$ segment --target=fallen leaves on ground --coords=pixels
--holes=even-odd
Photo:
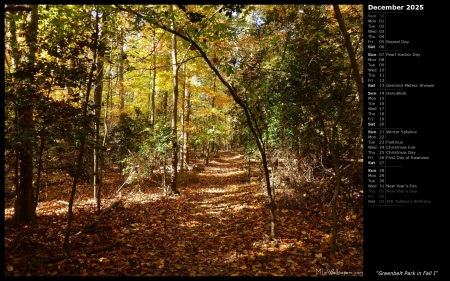
[[[78,200],[74,207],[74,221],[72,227],[70,259],[65,257],[62,248],[66,228],[67,204],[59,199],[40,203],[37,212],[37,226],[30,235],[29,226],[17,225],[12,222],[12,208],[5,209],[5,276],[11,276],[312,276],[332,274],[338,272],[358,276],[363,272],[362,229],[352,225],[362,225],[361,217],[351,217],[354,223],[341,225],[338,235],[338,248],[334,257],[329,255],[331,224],[331,211],[329,206],[316,205],[312,210],[277,209],[277,239],[270,241],[266,235],[269,231],[269,217],[267,198],[258,184],[244,183],[245,172],[240,170],[243,157],[236,153],[222,152],[220,158],[213,160],[205,170],[195,175],[196,180],[179,187],[182,195],[171,197],[162,196],[160,189],[136,191],[118,198],[102,199],[102,215],[96,214],[94,200]]]

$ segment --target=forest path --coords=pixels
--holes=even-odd
[[[269,222],[267,196],[259,184],[249,184],[246,180],[246,172],[242,171],[243,156],[232,152],[220,152],[218,158],[213,158],[203,172],[186,174],[180,178],[179,195],[170,197],[162,195],[162,190],[154,187],[143,187],[138,191],[137,184],[132,184],[121,197],[103,198],[101,215],[96,214],[94,202],[90,199],[78,200],[74,206],[74,218],[71,237],[71,259],[65,258],[62,249],[67,219],[67,205],[61,200],[44,201],[38,207],[37,227],[28,241],[27,237],[28,229],[13,223],[10,209],[5,216],[5,262],[8,276],[207,276],[318,276],[324,267],[342,271],[362,271],[362,256],[354,254],[362,250],[360,235],[346,235],[346,254],[335,259],[328,256],[329,234],[329,221],[316,222],[313,226],[309,213],[296,209],[278,209],[276,213],[277,219],[277,240],[269,241],[266,235],[269,231]]]
[[[251,185],[245,182],[245,173],[241,168],[244,160],[241,154],[230,152],[220,152],[218,157],[211,159],[204,171],[194,174],[188,174],[187,185],[178,187],[182,196],[168,199],[165,209],[169,222],[165,226],[163,231],[157,234],[159,241],[168,241],[162,248],[155,248],[156,252],[165,253],[165,261],[159,260],[160,264],[155,269],[160,270],[167,268],[162,275],[203,276],[232,275],[254,275],[259,271],[258,267],[253,268],[254,272],[252,273],[251,265],[247,265],[242,258],[254,250],[254,242],[262,240],[264,229],[268,227],[268,217],[262,217],[269,213],[263,210],[267,198],[257,191],[261,188],[257,184]],[[179,200],[181,204],[171,204],[172,200]],[[172,236],[177,238],[172,240]],[[261,270],[260,275],[264,275]]]

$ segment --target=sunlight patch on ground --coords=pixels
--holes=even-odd
[[[224,159],[228,159],[232,160],[243,159],[243,155],[239,154],[236,155],[231,157],[224,157]]]
[[[226,176],[235,175],[240,173],[244,173],[245,172],[239,169],[240,168],[228,169],[224,170],[223,168],[219,167],[208,167],[208,168],[205,172],[199,173],[202,174],[213,174],[216,176]]]
[[[223,189],[224,188],[209,188],[205,191],[203,192],[208,193],[223,194],[225,193]]]
[[[260,206],[259,206],[244,204],[245,205],[240,205],[233,208],[235,210],[241,210],[256,209],[260,209]]]

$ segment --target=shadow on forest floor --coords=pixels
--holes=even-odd
[[[319,204],[309,204],[316,209],[306,210],[277,208],[277,240],[269,241],[266,235],[269,231],[269,221],[266,195],[259,185],[245,183],[245,172],[241,170],[243,156],[230,152],[220,152],[202,172],[188,176],[196,178],[180,186],[181,195],[172,197],[161,196],[163,190],[155,188],[143,188],[120,197],[112,197],[102,201],[103,212],[98,216],[95,211],[95,203],[91,200],[78,200],[74,207],[73,231],[71,237],[71,259],[65,259],[62,249],[68,208],[64,201],[54,199],[40,203],[37,212],[37,227],[29,237],[29,226],[17,225],[12,222],[12,208],[5,208],[5,276],[11,276],[236,276],[310,276],[325,275],[335,272],[352,272],[355,276],[363,273],[362,227],[362,216],[340,219],[345,222],[340,227],[338,235],[338,248],[335,258],[329,255],[331,224],[330,207]]]

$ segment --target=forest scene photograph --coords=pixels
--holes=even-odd
[[[4,12],[4,276],[363,276],[363,6],[295,4],[263,5],[238,4],[96,5],[5,4]]]

